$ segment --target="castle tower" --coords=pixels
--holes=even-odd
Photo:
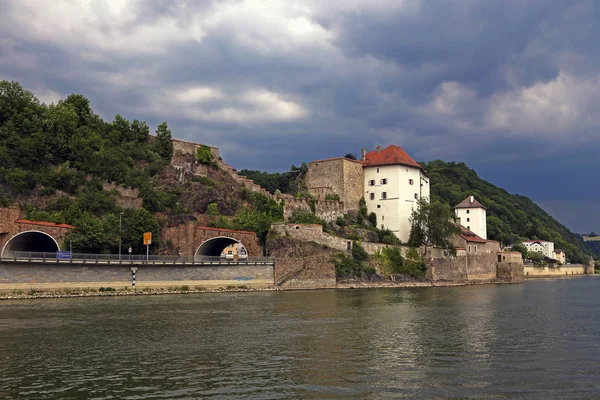
[[[487,240],[486,208],[473,197],[475,196],[469,196],[455,206],[455,214],[458,218],[460,224],[480,237]]]

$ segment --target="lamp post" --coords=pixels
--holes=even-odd
[[[119,216],[119,262],[121,262],[121,256],[122,238],[122,217],[123,213],[121,212]]]

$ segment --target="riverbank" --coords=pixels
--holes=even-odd
[[[50,299],[63,298],[94,297],[137,296],[144,296],[178,294],[224,293],[239,292],[263,292],[286,291],[326,290],[339,289],[366,289],[389,288],[414,288],[437,287],[449,287],[509,283],[511,282],[489,281],[447,282],[417,281],[378,281],[374,282],[364,281],[355,282],[339,282],[335,286],[314,288],[290,287],[285,288],[277,286],[261,287],[252,287],[245,285],[230,286],[208,288],[200,287],[192,287],[185,285],[179,287],[161,288],[147,288],[120,290],[108,287],[96,288],[80,288],[46,291],[37,289],[25,290],[16,290],[0,293],[0,300]]]

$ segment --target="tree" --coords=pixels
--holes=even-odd
[[[528,251],[526,247],[521,243],[515,243],[514,245],[513,243],[512,249],[513,251],[517,251],[521,253],[522,255],[523,260],[527,259],[528,255]]]
[[[159,124],[156,131],[156,146],[155,144],[156,151],[165,161],[170,162],[171,158],[173,154],[172,135],[170,130],[168,127],[166,122],[162,122],[164,123]]]
[[[213,162],[213,156],[210,147],[205,145],[202,145],[197,148],[195,158],[200,164],[209,165]]]
[[[356,154],[351,153],[347,153],[344,155],[344,159],[345,158],[353,160],[357,160],[357,158]]]
[[[159,226],[158,222],[152,213],[145,209],[142,208],[131,213],[126,214],[123,219],[129,229],[123,234],[123,248],[132,247],[136,253],[143,254],[145,251],[145,247],[143,244],[143,234],[146,232],[152,232],[152,247],[156,246],[160,243],[159,232]]]
[[[449,250],[455,255],[456,249],[451,240],[452,237],[460,233],[460,229],[456,222],[456,217],[448,204],[443,204],[438,201],[430,202],[424,198],[418,200],[417,209],[412,212],[410,219],[411,226],[409,240],[408,244],[413,247],[418,247],[424,244],[429,244]]]

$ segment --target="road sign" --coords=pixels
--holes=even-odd
[[[152,242],[152,233],[150,232],[145,232],[143,235],[144,245],[150,245]]]
[[[69,251],[57,251],[56,253],[57,259],[62,260],[71,260],[71,252]]]

